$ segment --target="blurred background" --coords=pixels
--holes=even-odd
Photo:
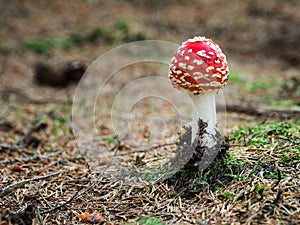
[[[225,91],[229,101],[236,102],[251,101],[258,104],[267,104],[273,106],[294,107],[299,106],[300,32],[300,2],[296,0],[270,0],[266,1],[254,0],[192,0],[188,1],[170,0],[145,0],[103,1],[99,0],[49,1],[30,0],[24,1],[12,0],[1,3],[0,28],[0,76],[1,88],[22,90],[32,98],[38,99],[46,96],[60,99],[72,96],[75,85],[66,87],[72,81],[80,80],[80,75],[93,60],[105,52],[124,43],[141,40],[153,39],[180,43],[194,36],[202,35],[212,39],[221,46],[228,58],[231,74],[229,86]],[[47,84],[43,88],[35,84]],[[60,78],[68,73],[68,78]],[[69,71],[78,73],[69,75]],[[50,86],[59,86],[55,90]],[[76,66],[69,62],[75,62]]]
[[[0,0],[0,192],[7,189],[0,203],[0,213],[14,216],[24,206],[34,202],[40,203],[39,214],[40,223],[47,224],[73,220],[68,224],[78,224],[78,213],[85,209],[99,209],[109,223],[142,215],[153,215],[165,218],[170,217],[180,225],[193,218],[194,223],[207,224],[198,219],[211,219],[212,223],[256,223],[275,224],[279,220],[294,225],[299,219],[299,150],[299,129],[300,117],[300,0],[92,0],[25,0]],[[72,120],[72,105],[77,83],[91,63],[102,54],[123,44],[143,40],[161,40],[179,44],[195,36],[206,36],[220,45],[228,60],[230,71],[228,84],[219,96],[224,97],[227,112],[224,114],[224,103],[218,113],[218,130],[229,136],[231,147],[226,167],[221,162],[222,173],[210,171],[200,176],[218,185],[214,194],[204,181],[192,179],[191,188],[181,182],[180,186],[189,188],[179,192],[163,187],[142,189],[138,186],[128,188],[115,182],[108,182],[103,173],[108,169],[113,171],[112,163],[118,166],[133,166],[143,169],[164,161],[174,155],[179,136],[183,131],[182,126],[191,122],[192,110],[187,108],[188,100],[176,98],[184,103],[179,105],[185,110],[179,117],[174,107],[174,101],[166,101],[164,97],[173,93],[167,89],[172,87],[168,79],[168,65],[151,62],[136,63],[123,68],[103,84],[103,93],[91,110],[81,107],[85,111],[95,113],[97,118],[86,116],[94,123],[88,123],[80,118],[77,122],[97,129],[100,141],[92,136],[94,142],[89,142],[89,132],[83,132],[84,150],[79,154],[74,137],[74,124]],[[161,90],[160,97],[137,99],[140,89]],[[48,174],[54,177],[47,181],[15,183]],[[120,130],[125,132],[124,140],[119,141],[115,134]],[[198,196],[191,201],[183,200],[190,194]],[[114,121],[118,130],[114,130],[111,123],[112,116],[117,117]],[[127,138],[130,131],[136,139]],[[166,86],[161,81],[161,77],[166,77]],[[11,183],[18,184],[13,190]],[[152,86],[147,82],[154,79]],[[115,101],[118,105],[112,111]],[[205,186],[205,192],[198,194]],[[226,219],[220,221],[218,215]],[[90,170],[95,165],[96,171]],[[92,164],[87,165],[89,158]],[[131,100],[135,100],[130,107]]]

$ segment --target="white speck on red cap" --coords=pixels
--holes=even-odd
[[[210,39],[203,37],[195,37],[192,39],[190,39],[182,43],[174,57],[172,58],[169,71],[169,77],[175,87],[185,89],[190,91],[195,94],[198,94],[205,91],[220,90],[227,82],[229,73],[226,58],[219,46]]]

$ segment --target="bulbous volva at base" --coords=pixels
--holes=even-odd
[[[194,177],[203,172],[212,164],[222,158],[228,148],[228,144],[225,143],[222,134],[216,131],[216,135],[214,137],[216,144],[211,147],[206,147],[203,143],[203,135],[207,135],[206,126],[208,124],[199,119],[197,136],[192,144],[191,142],[192,128],[190,127],[185,127],[185,131],[181,136],[177,147],[175,151],[175,156],[171,159],[169,161],[147,167],[134,166],[126,168],[119,168],[112,174],[118,181],[122,180],[124,182],[134,183],[135,182],[139,183],[144,182],[149,183],[166,183],[172,185],[176,183],[176,187],[185,187],[185,184],[194,182],[189,177]],[[198,176],[198,180],[202,178]],[[185,176],[188,175],[188,180]]]
[[[164,182],[170,185],[176,184],[176,189],[181,190],[179,189],[186,188],[189,184],[193,183],[196,178],[201,179],[199,174],[204,173],[209,166],[223,158],[229,148],[229,146],[226,139],[221,133],[217,131],[215,137],[212,137],[216,140],[216,144],[212,147],[208,147],[204,146],[202,142],[204,133],[206,135],[206,129],[207,123],[199,119],[198,124],[198,131],[197,136],[191,144],[191,139],[192,131],[191,127],[185,127],[185,133],[180,137],[177,149],[176,150],[176,156],[170,161],[169,166],[174,168],[178,165],[182,165],[183,161],[184,163],[181,169],[177,172],[160,180],[160,182]]]

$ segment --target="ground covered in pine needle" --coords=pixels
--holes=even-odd
[[[11,1],[1,5],[0,32],[0,225],[17,224],[162,224],[300,224],[300,138],[299,39],[299,1],[225,1],[189,1],[183,4],[179,1],[129,1],[54,1],[50,2],[38,1]],[[167,67],[151,63],[129,66],[118,73],[123,78],[110,80],[100,101],[94,107],[101,119],[94,121],[99,133],[99,141],[79,150],[74,135],[74,125],[72,119],[73,98],[76,90],[76,80],[70,83],[60,76],[70,73],[61,73],[61,65],[55,67],[52,78],[44,80],[47,85],[40,85],[36,80],[36,64],[55,58],[61,63],[77,59],[85,69],[93,60],[107,51],[128,42],[152,39],[179,43],[196,35],[205,35],[217,41],[230,61],[230,79],[223,93],[228,110],[218,110],[219,129],[224,134],[223,149],[213,162],[202,171],[189,167],[180,168],[163,179],[155,176],[157,168],[175,155],[185,126],[191,121],[191,112],[187,108],[182,117],[183,125],[178,121],[170,102],[154,102],[148,99],[133,106],[134,117],[129,120],[133,136],[118,137],[111,123],[111,108],[116,96],[130,81],[147,76],[167,77]],[[160,119],[152,128],[148,118],[161,118],[170,114],[168,118],[163,120],[167,131],[162,135]],[[147,179],[140,179],[133,174],[144,174]],[[124,169],[115,174],[117,165]],[[126,102],[122,102],[122,109],[126,110]],[[121,114],[119,122],[124,122]],[[94,148],[102,152],[93,152]]]
[[[85,160],[70,142],[72,137],[68,130],[68,123],[64,123],[60,128],[66,132],[56,143],[46,142],[38,147],[19,145],[8,133],[4,140],[11,140],[11,143],[1,144],[1,204],[3,219],[18,221],[28,206],[33,204],[36,208],[33,218],[35,223],[52,224],[77,224],[81,221],[92,224],[126,224],[138,224],[140,220],[152,221],[163,221],[167,224],[206,224],[211,223],[222,224],[242,224],[247,223],[268,224],[277,223],[296,224],[299,219],[299,187],[300,183],[299,172],[299,126],[280,122],[271,125],[265,124],[235,131],[230,137],[231,147],[224,157],[213,164],[201,174],[190,175],[188,171],[173,184],[159,183],[150,184],[146,182],[132,185],[104,176],[102,172],[98,172],[90,169]],[[46,140],[54,133],[56,120],[65,121],[62,115],[46,117],[47,128],[35,134],[41,139]],[[185,188],[177,188],[182,179],[186,183]],[[157,151],[164,151],[164,147],[157,147]],[[32,221],[30,216],[25,216],[26,220]],[[163,222],[153,222],[153,224],[163,224]]]

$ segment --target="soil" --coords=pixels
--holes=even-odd
[[[10,220],[16,224],[25,224],[16,215],[23,215],[31,205],[36,217],[25,218],[27,224],[77,224],[81,222],[100,224],[124,224],[129,221],[143,216],[156,217],[168,224],[237,224],[277,224],[281,222],[296,224],[300,221],[299,212],[299,191],[288,191],[294,198],[298,209],[291,208],[283,213],[275,207],[268,215],[253,216],[248,212],[246,204],[235,207],[207,187],[193,194],[193,198],[189,199],[179,194],[171,195],[173,190],[168,184],[150,185],[135,183],[131,185],[111,181],[109,167],[113,157],[113,166],[126,166],[134,164],[139,171],[148,163],[155,163],[175,155],[176,143],[183,126],[191,122],[191,109],[182,106],[178,109],[182,115],[179,122],[175,105],[184,104],[185,100],[165,101],[161,98],[154,102],[150,95],[142,101],[137,99],[141,89],[157,89],[159,95],[174,99],[162,83],[153,83],[153,88],[146,87],[139,83],[139,89],[126,92],[129,83],[148,76],[167,77],[167,66],[151,62],[136,64],[123,68],[107,81],[93,109],[99,117],[94,122],[102,138],[85,146],[86,152],[79,151],[75,142],[72,120],[72,102],[78,84],[63,79],[64,84],[56,85],[58,81],[48,85],[40,85],[35,79],[37,66],[56,58],[60,62],[79,61],[84,69],[100,56],[131,40],[150,39],[180,44],[187,39],[199,35],[209,37],[219,44],[227,57],[230,68],[229,82],[222,94],[221,105],[227,104],[266,110],[263,114],[218,111],[219,127],[227,136],[239,128],[257,124],[277,122],[283,120],[299,125],[300,84],[300,2],[296,0],[271,0],[267,1],[251,0],[205,0],[199,1],[151,0],[98,1],[94,0],[62,1],[12,0],[0,5],[0,145],[0,224],[8,224],[9,215],[14,215]],[[78,42],[69,48],[63,48],[56,45],[45,53],[38,53],[25,46],[28,41],[62,39],[81,34],[91,33],[99,28],[109,32],[93,41]],[[228,190],[243,193],[240,199],[255,199],[255,204],[259,205],[258,197],[250,191],[251,185],[262,184],[269,187],[275,182],[257,177],[251,180],[229,183]],[[268,116],[268,110],[285,110],[287,117]],[[270,204],[269,198],[264,198],[262,209],[276,206],[277,200]],[[299,183],[299,176],[285,181],[292,186]],[[267,192],[273,197],[281,194],[269,188]],[[120,109],[112,104],[119,99]],[[17,182],[21,182],[17,187],[7,188]],[[86,211],[100,213],[82,215]],[[244,190],[239,190],[239,185],[246,185]],[[116,124],[111,124],[111,118],[115,118]],[[298,112],[289,114],[290,109]],[[123,134],[118,139],[115,134]],[[131,117],[126,117],[127,110]],[[202,209],[198,208],[199,204],[203,205]],[[59,76],[65,76],[63,71]]]

